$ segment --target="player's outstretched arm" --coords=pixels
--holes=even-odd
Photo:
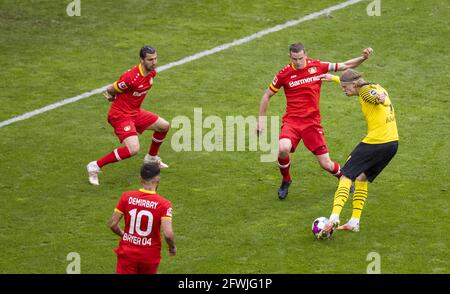
[[[338,83],[336,84],[340,84],[340,80],[339,76],[334,75],[330,74],[326,73],[328,74],[325,74],[319,75],[319,79],[320,77],[321,79],[329,82],[332,81]]]
[[[119,223],[123,216],[123,214],[117,211],[114,211],[114,212],[108,224],[108,225],[113,232],[119,236],[122,237],[124,233],[122,229],[119,227]]]
[[[267,89],[265,93],[263,95],[260,104],[259,115],[256,132],[257,132],[257,135],[260,135],[264,129],[265,124],[266,120],[266,116],[269,103],[271,97],[276,94],[276,93],[271,90],[272,89]]]
[[[350,68],[354,68],[358,66],[363,62],[369,58],[373,52],[373,49],[369,47],[367,48],[365,48],[362,53],[361,56],[354,58],[338,64],[337,70],[339,71],[343,71]]]
[[[108,86],[105,92],[103,92],[103,96],[109,101],[111,102],[114,101],[117,94],[117,92],[114,87],[112,83],[111,85]]]
[[[169,256],[174,256],[176,253],[176,247],[174,238],[174,234],[172,226],[172,220],[167,218],[162,218],[161,223],[161,224],[163,231],[164,236],[169,249]]]

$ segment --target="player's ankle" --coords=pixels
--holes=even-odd
[[[337,214],[331,214],[330,218],[329,219],[330,222],[335,223],[339,223],[339,215]]]
[[[358,226],[359,226],[360,219],[358,218],[351,218],[348,223],[349,225],[353,227]]]

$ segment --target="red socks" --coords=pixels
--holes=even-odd
[[[164,132],[156,132],[156,130],[153,134],[152,139],[152,143],[149,149],[149,150],[148,154],[152,156],[156,156],[158,153],[160,147],[166,136],[168,131]]]
[[[105,165],[119,161],[130,157],[131,155],[127,146],[124,146],[116,149],[112,152],[98,160],[97,163],[100,168],[104,166]]]
[[[283,181],[286,182],[291,181],[290,170],[290,158],[288,155],[286,158],[282,158],[278,157],[279,167],[281,173],[283,177]]]
[[[117,148],[107,155],[98,160],[97,161],[97,165],[101,168],[106,165],[112,163],[131,157],[130,151],[127,146],[122,146],[124,147]],[[154,156],[158,154],[159,148],[162,143],[166,137],[167,132],[153,132],[152,143],[149,150],[149,155]]]

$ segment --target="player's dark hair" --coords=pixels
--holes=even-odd
[[[156,53],[156,49],[153,47],[149,45],[146,45],[142,47],[139,54],[140,58],[143,59],[145,58],[146,54],[152,54]]]
[[[291,52],[297,53],[302,51],[306,52],[305,49],[304,45],[301,43],[295,43],[290,45],[289,50]]]
[[[146,163],[141,166],[140,174],[142,179],[147,181],[152,179],[160,174],[160,170],[159,165],[158,163]]]

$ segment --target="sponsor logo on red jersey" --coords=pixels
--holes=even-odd
[[[316,67],[312,67],[308,69],[308,72],[311,74],[315,74],[317,72],[317,68]]]
[[[123,82],[119,82],[118,84],[118,88],[122,90],[126,90],[127,88],[127,87],[126,83],[122,81]]]
[[[322,80],[317,76],[312,76],[314,77],[310,77],[294,81],[290,81],[289,83],[289,87],[294,87],[308,83],[319,81]]]
[[[136,91],[131,95],[138,97],[142,96],[143,95],[147,94],[148,91],[146,91],[140,92]]]

